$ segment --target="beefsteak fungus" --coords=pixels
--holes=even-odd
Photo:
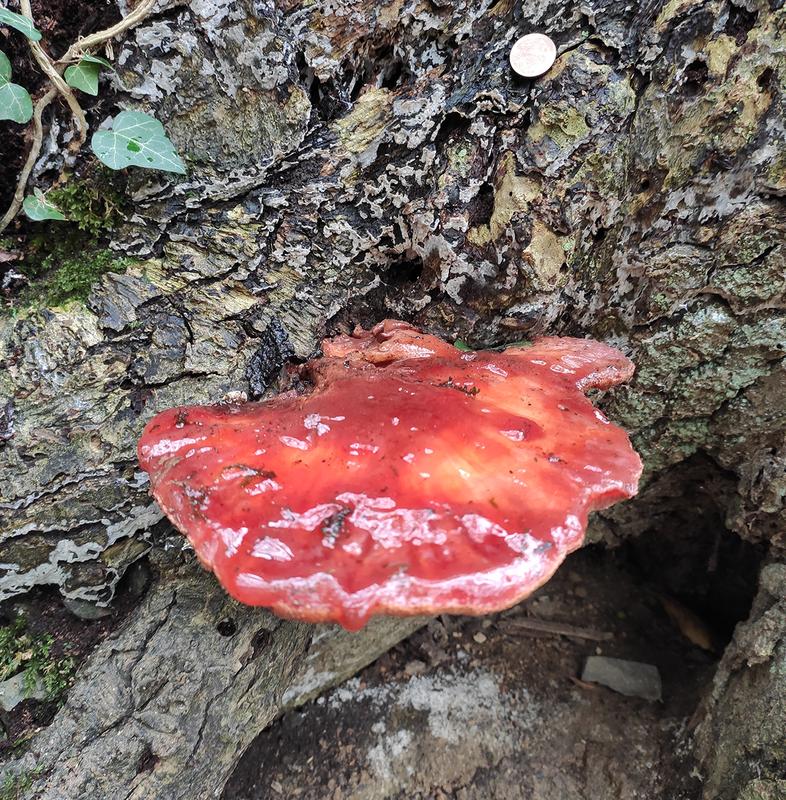
[[[352,630],[361,628],[372,614],[486,613],[512,606],[546,581],[568,554],[582,543],[588,513],[634,495],[642,466],[624,431],[611,424],[584,396],[585,390],[609,387],[630,377],[634,365],[614,348],[591,340],[540,337],[529,347],[512,347],[500,352],[464,352],[403,322],[386,322],[323,342],[324,356],[299,368],[314,387],[305,394],[287,393],[257,404],[175,407],[156,416],[147,426],[139,444],[140,464],[149,473],[153,494],[174,524],[187,535],[200,559],[233,597],[247,604],[268,606],[282,616],[312,622],[335,621]]]

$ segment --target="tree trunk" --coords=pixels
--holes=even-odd
[[[273,384],[284,357],[311,355],[324,334],[393,316],[473,346],[497,345],[543,333],[594,336],[622,347],[638,364],[632,383],[602,398],[607,413],[630,430],[647,467],[640,498],[594,519],[591,537],[609,542],[687,522],[696,530],[722,527],[769,548],[783,547],[786,513],[784,248],[786,172],[783,148],[786,13],[777,0],[695,0],[494,2],[291,0],[163,0],[155,14],[116,48],[118,104],[155,111],[190,167],[185,180],[141,172],[132,176],[134,215],[117,235],[115,246],[141,261],[122,275],[105,275],[85,304],[0,319],[0,592],[8,598],[40,585],[56,585],[64,597],[110,604],[119,579],[132,561],[180,542],[151,501],[135,458],[135,441],[150,416],[177,403],[218,401],[231,390],[257,396]],[[43,764],[32,796],[69,798],[213,796],[244,747],[282,708],[281,694],[302,682],[316,690],[350,673],[411,629],[414,623],[382,622],[356,640],[341,634],[328,669],[317,656],[309,678],[302,671],[309,630],[230,603],[194,566],[162,570],[158,583],[121,630],[86,663],[66,706],[12,772]],[[507,60],[512,41],[529,30],[551,34],[561,54],[547,75],[531,82],[512,75]],[[238,627],[229,638],[215,631],[226,616]]]
[[[108,638],[92,654],[54,723],[37,737],[28,753],[6,768],[16,776],[38,776],[32,797],[50,800],[66,798],[188,799],[218,795],[238,758],[260,730],[283,711],[344,680],[422,624],[423,618],[378,619],[356,636],[336,628],[283,622],[267,612],[239,605],[228,598],[219,585],[192,561],[158,583],[118,633]]]
[[[786,564],[775,563],[764,567],[760,577],[760,588],[749,620],[740,624],[720,663],[705,710],[706,716],[698,730],[697,749],[705,774],[705,797],[720,800],[779,800],[786,790],[783,766],[786,762],[786,736],[783,729],[786,716]]]

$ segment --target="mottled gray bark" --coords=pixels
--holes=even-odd
[[[749,619],[738,626],[720,664],[697,736],[698,753],[706,773],[704,796],[707,800],[778,800],[786,795],[786,625],[786,564],[776,563],[765,567],[761,574],[759,591]]]
[[[783,546],[786,449],[784,269],[786,162],[783,155],[786,13],[777,0],[704,0],[477,2],[426,0],[288,2],[193,0],[166,3],[117,50],[119,104],[155,110],[190,165],[187,179],[134,175],[134,216],[117,236],[116,246],[141,258],[140,266],[104,278],[85,306],[45,310],[0,321],[0,590],[6,598],[42,584],[54,584],[67,597],[108,603],[126,566],[168,535],[135,463],[135,439],[152,414],[176,403],[219,400],[227,391],[249,391],[249,370],[271,324],[282,326],[297,357],[311,354],[323,333],[392,315],[475,345],[499,344],[543,332],[591,335],[619,345],[639,366],[633,382],[603,399],[607,411],[630,430],[647,466],[641,498],[596,519],[591,535],[610,541],[668,524],[670,509],[692,507],[685,474],[697,472],[728,528],[753,541]],[[552,34],[561,53],[552,71],[537,81],[518,80],[506,66],[511,41],[531,29]],[[154,626],[147,603],[130,624]],[[154,765],[138,783],[159,781]],[[199,647],[229,646],[208,636]]]
[[[94,651],[53,724],[39,734],[23,756],[4,765],[4,775],[15,775],[18,783],[34,780],[28,794],[38,800],[104,800],[113,796],[133,800],[188,800],[218,796],[238,757],[258,733],[281,712],[346,679],[423,623],[422,619],[379,618],[355,636],[333,626],[317,626],[284,622],[268,612],[238,605],[191,559],[161,580],[120,629]]]

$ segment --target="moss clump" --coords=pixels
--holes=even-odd
[[[0,682],[20,673],[24,674],[24,695],[30,696],[38,685],[42,686],[48,702],[59,703],[70,686],[75,668],[74,659],[70,657],[58,658],[52,653],[53,639],[51,635],[34,635],[28,632],[25,620],[20,615],[9,625],[0,627]]]
[[[14,300],[10,308],[12,312],[27,308],[60,306],[70,301],[84,301],[97,280],[106,273],[122,273],[134,262],[133,258],[121,257],[105,248],[89,248],[82,252],[74,253],[67,240],[62,246],[55,245],[53,251],[39,260],[32,258],[19,267],[29,280],[29,284]]]
[[[10,773],[6,773],[0,786],[0,800],[19,800],[31,787],[34,779],[40,776],[44,771],[42,766],[38,766],[31,771],[27,772],[22,772],[16,775]]]
[[[69,179],[61,186],[51,189],[47,194],[47,199],[65,215],[68,222],[74,223],[78,230],[89,234],[93,237],[99,237],[114,228],[123,216],[127,200],[121,188],[118,184],[116,175],[102,166],[96,166],[86,175],[77,179],[73,177]]]
[[[23,254],[23,258],[14,264],[14,268],[25,276],[28,284],[17,291],[5,302],[6,310],[13,314],[24,309],[45,306],[58,306],[71,301],[84,301],[101,274],[123,272],[132,261],[118,256],[106,248],[108,236],[123,218],[127,202],[119,178],[104,167],[96,166],[78,177],[72,176],[62,185],[50,190],[46,196],[68,219],[64,222],[29,223],[23,236],[13,249]]]
[[[38,294],[46,306],[59,306],[71,300],[82,301],[87,298],[91,288],[103,274],[123,272],[134,260],[120,257],[108,250],[100,249],[75,257],[65,258],[57,264],[51,255],[44,263],[48,271],[44,281],[38,284]]]
[[[30,776],[24,773],[16,776],[7,772],[0,787],[0,800],[17,800],[32,786],[32,780]]]

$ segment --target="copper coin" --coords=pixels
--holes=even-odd
[[[520,76],[530,78],[538,77],[548,71],[555,61],[556,57],[556,47],[553,41],[546,35],[537,33],[532,33],[519,38],[514,44],[510,53],[510,62],[513,69]]]

